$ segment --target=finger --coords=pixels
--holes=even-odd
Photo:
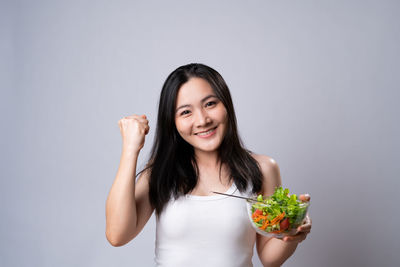
[[[297,230],[297,231],[301,232],[299,231],[307,231],[311,229],[312,223],[311,219],[307,214],[306,217],[303,222],[303,224],[298,227]]]
[[[305,219],[303,223],[303,225],[311,225],[312,223],[311,219],[308,214],[307,212]]]
[[[127,116],[124,116],[123,119],[132,119],[136,117],[138,115],[131,115]]]
[[[149,122],[146,117],[138,116],[134,118],[136,119],[136,120],[142,123],[148,124]]]
[[[149,121],[146,119],[141,119],[140,122],[145,124],[148,125]]]
[[[301,194],[299,197],[299,199],[303,202],[309,202],[310,200],[310,195],[308,194]]]
[[[311,229],[311,225],[309,224],[305,225],[303,225],[298,227],[297,230],[299,232],[309,232]]]
[[[140,123],[143,124],[147,124],[149,123],[148,120],[140,116],[136,115],[131,115],[133,116],[127,116],[120,120],[122,122],[130,121],[135,120]]]
[[[123,119],[146,119],[146,116],[144,115],[138,115],[134,114],[132,115],[124,116]]]
[[[285,239],[289,241],[293,241],[304,240],[308,234],[308,232],[303,232],[299,233],[295,234],[297,235],[286,236]]]
[[[149,133],[150,127],[147,125],[145,129],[145,135],[147,135]]]
[[[284,237],[283,241],[288,242],[299,242],[303,241],[306,237],[306,234],[298,234],[294,236],[288,236]]]
[[[309,231],[306,231],[298,232],[298,235],[307,235],[311,233],[310,229]]]

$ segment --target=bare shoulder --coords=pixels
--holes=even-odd
[[[281,185],[281,179],[279,167],[276,161],[276,160],[271,157],[264,155],[256,154],[252,153],[253,158],[257,161],[260,167],[263,177],[263,188],[262,190],[264,195],[270,195],[274,193],[275,188]]]
[[[266,170],[269,169],[277,168],[277,162],[273,158],[266,155],[257,154],[251,153],[252,157],[257,161],[261,168]]]

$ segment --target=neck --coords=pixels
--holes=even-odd
[[[218,151],[209,152],[201,151],[195,151],[195,156],[197,164],[199,167],[202,166],[210,168],[214,168],[219,166],[220,165],[220,161]]]
[[[222,165],[219,157],[219,153],[217,151],[215,152],[195,151],[195,156],[197,165],[199,169],[199,174],[198,187],[202,188],[200,190],[210,191],[210,188],[221,188],[221,184],[224,188],[230,183],[229,178],[229,172],[226,168],[226,166]],[[224,190],[223,188],[218,190]]]

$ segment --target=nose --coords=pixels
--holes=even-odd
[[[204,110],[200,110],[197,112],[196,121],[196,127],[202,127],[207,125],[211,123],[212,120],[211,119],[209,116],[209,114]]]

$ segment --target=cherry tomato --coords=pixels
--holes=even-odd
[[[280,230],[285,230],[289,228],[289,222],[288,218],[285,218],[284,220],[280,222]]]

